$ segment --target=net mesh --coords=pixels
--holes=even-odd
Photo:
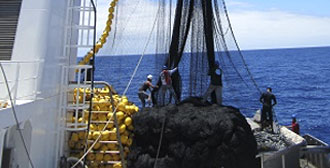
[[[141,54],[145,50],[155,59],[149,64],[153,64],[155,71],[150,73],[155,76],[159,76],[163,66],[166,65],[170,68],[178,67],[178,71],[172,75],[173,85],[175,92],[181,100],[190,96],[202,96],[208,88],[210,81],[208,74],[209,69],[215,66],[215,61],[219,62],[223,72],[224,103],[241,107],[257,106],[244,104],[248,98],[257,100],[260,91],[247,66],[235,38],[228,15],[224,0],[159,0],[155,1],[151,0],[120,0],[118,6],[116,13],[115,26],[110,38],[111,43],[105,46],[108,55],[118,55]],[[154,94],[154,103],[164,102],[160,98],[159,91],[155,90]],[[149,36],[152,37],[148,46],[136,44],[145,44]],[[166,96],[166,102],[172,102],[170,96]],[[158,85],[162,85],[159,79]],[[152,32],[153,25],[155,28]]]

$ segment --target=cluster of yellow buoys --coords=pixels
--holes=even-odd
[[[109,12],[108,19],[106,23],[106,26],[103,32],[103,33],[96,44],[95,45],[95,55],[101,49],[106,42],[107,37],[108,37],[111,30],[112,21],[114,17],[114,13],[116,4],[117,4],[118,0],[113,0],[110,5],[110,7],[108,11]],[[94,53],[94,49],[91,49],[79,63],[79,65],[84,65],[88,64]]]
[[[90,100],[91,90],[90,88],[75,88],[74,91],[74,95],[73,93],[74,102],[72,103],[76,103],[78,98],[79,101],[77,102],[82,103],[83,103],[83,99],[85,98],[85,100]],[[97,101],[100,100],[99,96],[102,96],[106,98],[103,100],[110,100],[109,92],[114,89],[106,87],[103,88],[94,88],[94,93],[96,96],[92,99],[94,100],[98,100],[94,102],[100,103]]]
[[[139,108],[129,101],[126,96],[113,95],[113,99],[111,100],[109,92],[110,88],[99,88],[94,90],[94,97],[92,98],[93,104],[91,116],[90,131],[88,137],[86,131],[74,132],[71,133],[68,144],[71,151],[71,156],[80,157],[84,154],[78,150],[84,149],[87,137],[89,144],[88,147],[100,137],[99,141],[95,145],[92,150],[87,156],[88,166],[94,168],[121,168],[119,146],[117,140],[117,130],[120,134],[120,138],[124,151],[124,155],[126,158],[129,152],[129,148],[132,144],[134,136],[132,132],[134,128],[132,124],[132,115],[139,111]],[[79,88],[74,90],[74,94],[86,95],[86,100],[90,101],[90,90],[89,90]],[[83,117],[80,117],[78,122],[87,122],[89,117],[88,111],[86,110]],[[118,123],[118,129],[115,125],[114,115],[116,115]],[[117,108],[116,113],[112,112],[114,108]],[[75,118],[71,121],[74,122]]]

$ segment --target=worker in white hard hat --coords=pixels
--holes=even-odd
[[[148,91],[149,89],[150,93],[152,88],[158,88],[158,86],[152,84],[152,80],[153,76],[148,74],[147,79],[141,86],[138,91],[138,96],[142,104],[142,108],[146,107],[145,106],[146,100],[146,98],[150,105],[151,101],[151,94],[146,92]]]

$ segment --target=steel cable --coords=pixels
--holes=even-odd
[[[162,127],[160,136],[159,140],[159,144],[157,150],[156,158],[155,159],[154,168],[158,167],[157,166],[157,163],[159,156],[162,143],[162,142],[164,131],[166,120],[166,116],[165,116],[162,123]]]
[[[146,50],[149,45],[151,38],[153,32],[157,21],[159,16],[159,12],[158,11],[154,21],[152,29],[150,32],[149,37],[146,43],[143,51],[141,56],[129,81],[125,90],[124,91],[122,96],[125,96],[134,78],[141,63],[145,55]],[[90,147],[84,154],[71,168],[73,168],[77,166],[87,155],[93,148],[98,141],[101,137],[101,134],[100,134],[93,144]],[[102,131],[104,131],[106,129],[112,118],[112,116],[108,121],[104,127]],[[113,112],[115,116],[118,106],[119,105],[117,105]],[[123,101],[122,100],[122,98],[121,98],[119,102]],[[158,10],[159,11],[160,7]]]
[[[34,168],[34,166],[30,155],[24,138],[22,131],[19,127],[19,122],[13,101],[11,94],[10,88],[9,87],[9,83],[5,72],[3,66],[1,62],[0,61],[0,66],[3,76],[6,86],[8,94],[10,101],[12,112],[14,118],[16,123],[16,126],[20,136],[20,138],[22,141],[25,151],[26,154],[28,158],[30,164],[32,168]]]
[[[237,41],[233,31],[231,23],[228,12],[226,5],[225,0],[222,0],[223,4],[223,6],[226,16],[227,20],[229,25],[230,31],[234,40],[236,46],[238,50],[239,54],[241,57],[248,73],[250,77],[250,78],[253,82],[253,83],[258,91],[259,91],[260,95],[262,93],[260,89],[252,75],[246,63],[244,58]]]

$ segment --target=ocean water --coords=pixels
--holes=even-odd
[[[278,104],[275,108],[277,117],[280,124],[285,125],[290,125],[291,121],[291,115],[296,114],[300,124],[301,134],[311,134],[330,144],[330,51],[330,47],[324,47],[320,48],[279,49],[269,50],[259,50],[243,51],[244,57],[253,76],[260,87],[264,91],[268,86],[273,88],[273,92],[277,98]],[[138,61],[139,56],[104,56],[102,57],[97,57],[96,62],[95,80],[108,81],[122,95]],[[144,58],[126,94],[129,100],[140,106],[141,105],[137,96],[137,91],[141,84],[149,73],[157,74],[154,57],[149,55]],[[244,104],[234,104],[234,106],[243,107],[251,105],[255,105],[259,97],[256,97],[244,102]],[[259,107],[245,107],[249,110],[242,110],[244,115],[251,117]],[[224,96],[224,104],[233,105],[232,100],[228,97]]]

